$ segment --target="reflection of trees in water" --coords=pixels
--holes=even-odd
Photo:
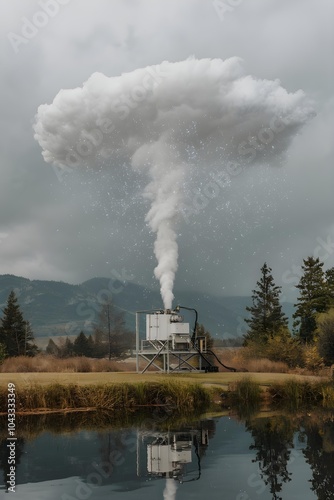
[[[124,456],[128,448],[127,444],[128,442],[132,443],[133,448],[133,439],[129,438],[132,434],[133,431],[131,430],[120,432],[110,431],[106,432],[102,432],[98,434],[98,438],[100,443],[99,450],[100,459],[102,464],[109,464],[109,467],[105,468],[105,474],[109,477],[111,476],[114,468],[115,464],[124,460]]]
[[[7,489],[9,485],[9,476],[11,464],[8,463],[9,453],[9,446],[8,448],[9,441],[6,439],[2,439],[0,442],[0,467],[3,471],[3,481],[6,488]],[[20,464],[21,457],[24,449],[25,441],[21,436],[15,442],[15,474],[17,478],[18,465]]]
[[[291,420],[281,416],[278,417],[260,418],[246,423],[246,429],[251,433],[254,440],[254,444],[250,446],[250,449],[257,450],[256,457],[252,462],[259,462],[260,475],[265,484],[270,486],[270,490],[273,500],[281,500],[282,497],[277,495],[282,489],[282,484],[291,480],[291,473],[288,472],[287,467],[290,456],[290,450],[293,446],[293,440],[294,430]]]
[[[312,490],[316,493],[318,500],[329,500],[334,499],[334,421],[328,420],[324,423],[320,425],[306,425],[303,434],[307,439],[307,445],[303,452],[307,462],[310,466],[312,470],[312,477],[311,482],[312,486]]]

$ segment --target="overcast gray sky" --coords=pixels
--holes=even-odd
[[[334,100],[333,93],[334,3],[330,0],[249,0],[213,2],[209,0],[171,0],[166,2],[143,0],[77,0],[31,1],[5,0],[0,5],[1,47],[1,94],[0,274],[10,273],[33,279],[50,279],[78,283],[95,276],[114,277],[117,273],[136,282],[160,288],[153,274],[156,261],[153,251],[154,236],[144,220],[150,204],[142,197],[141,179],[125,171],[123,176],[114,177],[111,172],[102,168],[91,172],[63,171],[44,162],[39,144],[34,140],[33,126],[39,104],[51,103],[59,90],[79,87],[96,71],[110,77],[164,61],[177,62],[189,57],[226,59],[235,56],[242,58],[245,73],[260,79],[280,80],[282,87],[293,94],[301,88],[313,103],[316,114],[295,134],[286,154],[279,162],[269,166],[266,161],[245,169],[240,173],[232,172],[226,185],[220,185],[213,196],[202,199],[202,205],[181,220],[178,227],[179,267],[176,277],[176,289],[199,289],[219,295],[249,295],[259,275],[259,269],[266,260],[286,298],[293,300],[293,286],[298,280],[298,267],[307,256],[315,254],[325,261],[325,269],[334,266],[334,175],[333,160]],[[194,195],[209,193],[208,186],[219,170],[219,165],[211,165],[188,187]],[[258,155],[265,154],[272,145],[270,141]]]

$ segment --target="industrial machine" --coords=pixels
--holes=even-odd
[[[136,340],[137,362],[137,372],[139,372],[139,361],[143,359],[146,364],[142,370],[142,374],[151,367],[159,371],[168,373],[182,371],[201,371],[203,368],[203,359],[199,353],[206,351],[205,337],[203,337],[196,342],[194,342],[193,336],[190,330],[190,326],[179,313],[181,308],[177,308],[173,310],[138,311],[136,314]],[[139,314],[145,314],[146,324],[146,337],[143,341],[139,339]]]
[[[211,350],[207,350],[206,340],[206,336],[196,336],[198,314],[195,309],[182,306],[178,306],[173,310],[158,310],[136,311],[136,364],[137,372],[145,373],[148,369],[153,369],[165,373],[185,371],[194,371],[217,372],[218,368],[209,360],[212,355],[221,365],[230,370],[235,371],[235,369],[224,365]],[[180,313],[181,309],[186,309],[195,313],[195,322],[192,331],[191,331],[189,322],[185,322],[183,317]],[[139,333],[140,315],[145,315],[146,323],[146,335],[145,339],[140,339]]]

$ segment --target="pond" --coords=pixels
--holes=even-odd
[[[141,416],[140,421],[123,419],[123,425],[104,420],[102,426],[94,427],[94,417],[87,415],[77,423],[74,416],[53,417],[51,422],[41,417],[23,417],[18,426],[22,431],[15,443],[15,500],[103,500],[107,499],[144,500],[148,498],[168,500],[187,499],[234,500],[273,499],[302,500],[315,499],[328,500],[334,498],[334,414],[315,410],[311,413],[291,414],[262,412],[242,420],[236,415],[221,415],[202,418],[183,418],[180,422],[158,415]],[[1,476],[0,497],[5,498],[9,451],[8,441],[4,436],[1,441]]]

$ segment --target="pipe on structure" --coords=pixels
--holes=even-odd
[[[176,306],[175,310],[144,310],[136,312],[136,372],[139,373],[139,356],[148,362],[143,372],[153,365],[159,370],[165,373],[170,373],[170,354],[174,355],[179,361],[179,370],[182,365],[190,370],[199,371],[188,362],[193,356],[198,354],[200,357],[199,370],[202,372],[202,367],[201,358],[208,364],[204,371],[218,371],[218,367],[214,366],[203,354],[196,344],[196,333],[198,321],[198,314],[196,309],[183,306]],[[182,309],[195,312],[195,321],[192,335],[190,338],[189,324],[180,322],[178,328],[172,317]],[[145,351],[143,344],[140,350],[140,314],[147,314],[146,337],[146,341],[152,348],[152,352]],[[213,355],[220,365],[226,369],[234,372],[238,371],[235,368],[225,365],[212,350],[206,350],[206,353]],[[159,367],[155,362],[161,354],[163,357],[163,368]],[[186,348],[182,343],[188,343],[190,347]],[[188,354],[191,356],[186,359],[183,357]],[[177,349],[174,345],[180,346]],[[148,356],[153,356],[151,360]],[[156,322],[153,318],[156,317]]]

